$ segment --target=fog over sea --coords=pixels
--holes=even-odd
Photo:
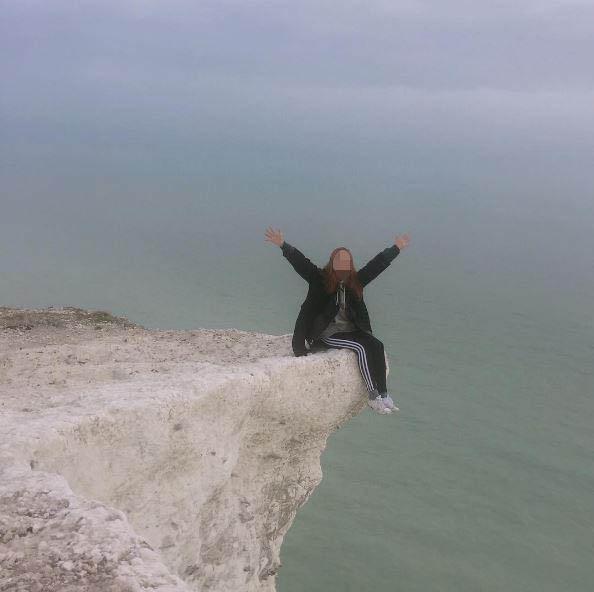
[[[74,306],[106,310],[151,328],[235,328],[273,334],[290,334],[308,286],[264,234],[269,225],[321,267],[339,244],[351,248],[357,269],[405,232],[412,242],[364,291],[374,334],[384,342],[390,361],[388,387],[401,412],[383,417],[367,409],[331,436],[322,457],[323,481],[298,514],[282,545],[278,592],[441,591],[591,592],[594,573],[594,91],[594,4],[583,2],[528,1],[521,8],[503,1],[495,9],[454,2],[304,3],[300,10],[285,2],[119,3],[16,2],[4,3],[0,59],[4,83],[0,99],[0,306]]]

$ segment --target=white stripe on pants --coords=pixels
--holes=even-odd
[[[360,371],[366,383],[367,390],[371,392],[375,388],[372,380],[367,361],[365,349],[360,343],[346,339],[342,339],[331,337],[326,337],[320,339],[329,345],[340,347],[344,347],[355,350],[357,354]]]

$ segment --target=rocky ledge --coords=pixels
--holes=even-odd
[[[281,543],[300,506],[304,504],[322,478],[320,459],[329,435],[365,407],[366,392],[353,351],[335,349],[304,357],[293,357],[290,334],[277,336],[233,329],[151,330],[106,312],[66,307],[35,310],[0,307],[0,590],[33,592],[240,591],[274,591]]]

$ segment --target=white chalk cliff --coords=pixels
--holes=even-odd
[[[149,330],[107,313],[71,308],[32,310],[0,307],[0,590],[36,592],[213,591],[274,591],[281,543],[300,506],[304,504],[322,478],[320,459],[329,435],[365,407],[367,396],[354,351],[334,350],[296,358],[291,351],[291,334],[276,336],[238,330]]]

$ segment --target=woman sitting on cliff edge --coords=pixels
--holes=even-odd
[[[368,404],[376,413],[387,414],[398,410],[386,388],[386,363],[383,343],[372,334],[368,312],[363,297],[363,288],[389,266],[396,257],[410,242],[409,234],[397,236],[393,245],[383,250],[358,271],[355,268],[350,250],[345,247],[338,247],[332,251],[328,262],[323,269],[316,266],[295,247],[284,241],[282,233],[269,227],[266,231],[266,239],[282,249],[283,254],[297,272],[309,285],[308,294],[302,305],[296,322],[292,340],[293,355],[300,356],[330,348],[348,348],[357,352],[359,367],[369,393]]]

